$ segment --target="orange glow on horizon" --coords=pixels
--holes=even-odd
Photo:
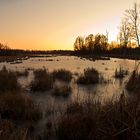
[[[118,29],[121,19],[125,10],[130,8],[133,4],[133,0],[117,0],[119,1],[111,0],[73,0],[69,1],[63,0],[23,0],[25,1],[19,0],[0,0],[0,15],[1,19],[0,26],[0,42],[5,43],[11,47],[16,49],[43,50],[73,50],[73,44],[77,36],[86,36],[90,34],[95,34],[99,33],[106,34],[106,29],[109,33],[109,42],[117,40]],[[139,0],[135,0],[137,2]]]

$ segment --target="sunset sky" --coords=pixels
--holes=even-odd
[[[132,7],[134,2],[138,2],[140,0],[79,0],[0,0],[0,42],[8,44],[11,48],[22,49],[39,49],[44,50],[63,49],[67,50],[69,49],[73,49],[73,44],[76,37],[80,35],[84,37],[89,34],[103,33],[105,34],[107,29],[109,32],[109,41],[115,40],[118,32],[118,27],[120,23],[121,17],[123,16],[124,10],[128,9]]]

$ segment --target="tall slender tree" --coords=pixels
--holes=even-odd
[[[124,47],[127,47],[129,42],[131,41],[131,24],[129,23],[129,19],[125,17],[124,17],[121,22],[119,36],[120,41],[120,45]]]
[[[131,31],[133,35],[133,39],[135,39],[137,43],[138,47],[140,47],[140,29],[139,31],[140,23],[140,8],[139,8],[137,3],[134,3],[134,4],[133,8],[126,10],[126,15],[129,19],[131,24],[132,31]]]

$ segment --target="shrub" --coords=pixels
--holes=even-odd
[[[93,68],[86,68],[88,69],[84,69],[84,74],[78,77],[77,82],[79,84],[95,84],[99,83],[99,78],[100,80],[99,76],[99,72]]]
[[[52,74],[55,80],[56,79],[64,81],[70,82],[72,78],[72,73],[69,71],[64,69],[60,69],[58,70],[54,70],[52,73]]]
[[[52,75],[45,69],[37,69],[39,70],[35,70],[34,73],[34,79],[31,83],[31,85],[30,83],[31,91],[46,91],[52,88],[53,86],[54,81]]]
[[[9,70],[7,70],[5,66],[1,69],[3,70],[0,70],[0,92],[13,91],[19,90],[20,88],[20,86],[18,82],[17,77],[15,73],[16,72],[13,72]]]

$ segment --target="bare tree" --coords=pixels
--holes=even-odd
[[[109,32],[110,31],[106,30],[106,33],[107,43],[109,39],[108,40],[109,36]]]
[[[132,28],[131,30],[131,24],[129,23],[129,19],[125,17],[125,18],[122,19],[120,27],[119,37],[120,41],[120,45],[124,46],[122,47],[127,47],[129,42],[131,41],[131,36],[132,36],[131,32]]]
[[[139,8],[137,3],[134,3],[134,5],[132,9],[126,10],[126,15],[129,19],[131,24],[132,30],[131,32],[133,33],[133,40],[134,38],[137,42],[137,44],[140,48],[140,40],[139,35],[140,37],[139,30],[140,22],[139,24],[140,17]]]

